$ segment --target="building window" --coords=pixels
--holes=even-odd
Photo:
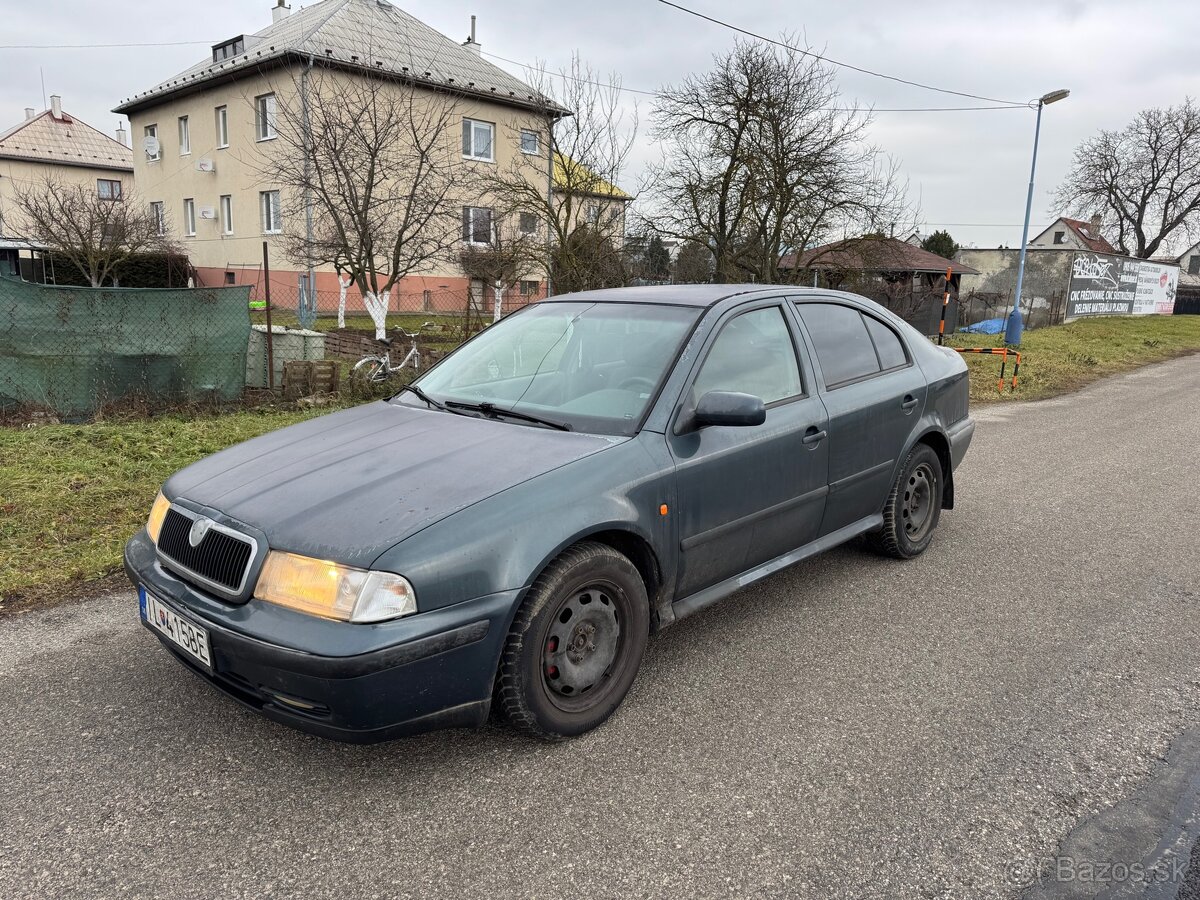
[[[236,285],[236,276],[235,272],[231,271],[224,271],[224,283],[227,285]]]
[[[226,106],[220,106],[215,109],[217,144],[218,148],[227,148],[229,145],[228,132],[228,112]]]
[[[492,238],[492,212],[491,208],[463,207],[463,240],[469,244],[485,245],[490,243]]]
[[[539,291],[540,287],[540,282],[536,280],[521,280],[520,285],[520,291],[521,295],[527,297],[536,295]]]
[[[148,139],[153,138],[155,142],[146,141],[147,146],[153,146],[153,150],[147,149],[146,154],[148,160],[155,161],[161,159],[161,146],[157,143],[158,135],[156,123],[144,127],[144,137]]]
[[[1188,259],[1188,274],[1195,275],[1200,274],[1200,255],[1194,255]]]
[[[493,148],[494,124],[470,119],[463,119],[463,157],[485,161],[494,161]]]
[[[262,229],[264,234],[278,234],[282,231],[280,191],[276,190],[260,192],[260,203],[262,219]]]
[[[600,219],[600,204],[597,202],[592,202],[587,205],[585,212],[585,216],[587,224],[592,225],[598,224]]]
[[[122,195],[122,186],[120,180],[98,179],[97,184],[98,198],[105,200],[116,201],[121,199]]]
[[[190,155],[190,136],[189,121],[187,116],[182,116],[178,118],[178,124],[180,156]]]
[[[256,140],[261,141],[273,139],[277,136],[276,125],[277,104],[275,94],[271,93],[256,97]]]
[[[218,45],[213,45],[213,62],[218,63],[236,57],[244,52],[244,35],[237,37]]]
[[[520,148],[523,153],[535,155],[539,153],[539,136],[537,132],[528,130],[522,130],[520,136]]]
[[[1053,237],[1053,243],[1057,245],[1058,244],[1065,244],[1065,231],[1055,231]]]
[[[196,232],[196,212],[194,199],[188,198],[183,201],[185,236],[195,236]]]
[[[232,200],[231,195],[222,195],[220,198],[220,210],[223,233],[227,235],[233,235],[232,208]]]
[[[536,214],[528,212],[521,212],[519,216],[519,229],[522,234],[527,235],[537,234],[538,226],[538,218]]]
[[[165,235],[165,212],[164,203],[160,201],[150,202],[150,208],[156,224],[156,233],[160,236]]]

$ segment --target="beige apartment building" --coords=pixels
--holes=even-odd
[[[318,66],[324,91],[341,79],[389,77],[431,92],[454,93],[456,123],[445,139],[461,143],[464,174],[472,167],[509,167],[518,154],[547,156],[549,123],[543,102],[529,86],[484,59],[473,37],[464,44],[451,40],[385,0],[323,0],[293,13],[278,0],[272,24],[255,34],[235,36],[213,47],[209,57],[186,71],[124,101],[114,111],[129,115],[139,195],[159,214],[163,229],[185,247],[202,285],[261,284],[262,243],[270,245],[271,286],[276,304],[295,298],[306,271],[305,261],[286,257],[284,236],[308,228],[308,211],[320,215],[303,197],[288,196],[288,188],[268,180],[270,154],[284,152],[277,130],[279,110],[302,99],[298,93],[305,67]],[[390,309],[456,309],[472,285],[452,253],[449,259],[401,281],[391,296]],[[493,210],[485,197],[462,196],[463,243],[478,242],[490,232]],[[331,267],[321,267],[312,272],[321,309],[337,306],[338,280]],[[528,298],[544,293],[544,278],[515,287]],[[546,166],[527,167],[549,186],[551,175],[548,158]]]
[[[18,275],[21,256],[28,255],[30,245],[22,231],[19,211],[15,205],[18,191],[51,179],[64,184],[81,184],[95,190],[101,198],[118,201],[132,190],[134,165],[132,152],[124,141],[124,133],[118,132],[115,140],[65,112],[60,95],[53,95],[49,109],[39,112],[27,107],[24,120],[0,133],[0,274]]]

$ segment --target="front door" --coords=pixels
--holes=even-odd
[[[666,436],[676,465],[677,500],[672,514],[678,529],[680,560],[676,597],[685,597],[812,541],[818,534],[825,502],[828,463],[827,416],[814,385],[812,368],[798,354],[799,334],[791,317],[778,301],[759,302],[728,313],[706,345],[690,384],[691,402]],[[736,391],[760,397],[766,406],[766,422],[757,426],[728,426],[686,427],[687,410],[708,391]]]

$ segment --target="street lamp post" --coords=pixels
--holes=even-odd
[[[1023,229],[1014,304],[1008,317],[1005,333],[1005,343],[1020,346],[1024,326],[1020,310],[1024,271],[1026,258],[1029,226],[1034,189],[1034,184],[1042,107],[1066,98],[1070,94],[1069,90],[1061,89],[1047,93],[1037,100],[1037,114],[1031,171]]]

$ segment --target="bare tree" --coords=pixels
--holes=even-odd
[[[689,239],[680,246],[673,266],[672,281],[677,284],[708,283],[712,280],[713,258],[710,248],[705,244]]]
[[[1122,253],[1140,258],[1149,258],[1173,245],[1177,236],[1189,239],[1200,232],[1200,108],[1188,97],[1177,107],[1144,110],[1121,131],[1103,131],[1081,143],[1075,150],[1072,170],[1056,193],[1057,207],[1085,218],[1099,212]]]
[[[759,43],[738,41],[732,50],[716,57],[713,69],[662,90],[654,114],[653,136],[663,144],[663,160],[654,167],[651,188],[655,206],[648,216],[661,233],[706,245],[714,258],[714,281],[772,281],[779,277],[778,261],[785,252],[822,242],[833,235],[877,229],[903,216],[905,187],[898,179],[895,164],[866,140],[870,112],[841,102],[832,69],[815,56]]]
[[[131,255],[143,252],[177,250],[165,236],[166,227],[149,205],[122,190],[116,197],[101,197],[96,187],[90,184],[67,183],[54,177],[16,188],[15,202],[21,227],[26,237],[45,246],[55,254],[70,262],[93,287],[100,287],[106,280],[115,283],[114,274],[118,266]]]
[[[298,220],[310,206],[313,222],[311,233],[303,226],[290,228],[284,240],[288,255],[311,266],[332,265],[357,287],[375,324],[377,338],[386,337],[386,317],[391,289],[405,276],[451,259],[460,242],[460,198],[470,193],[474,169],[462,160],[457,140],[462,116],[459,95],[449,90],[420,87],[383,76],[336,74],[317,66],[301,72],[289,96],[280,101],[277,114],[278,145],[260,162],[264,176],[287,190],[287,207]]]
[[[513,216],[492,223],[490,240],[486,243],[468,242],[460,257],[462,268],[470,278],[477,279],[492,287],[494,294],[493,321],[498,320],[502,312],[501,304],[504,293],[512,289],[522,280],[537,272],[543,260],[543,250],[541,242],[536,235],[522,231],[518,221],[514,223]]]
[[[614,74],[605,79],[574,55],[569,67],[554,74],[543,69],[533,72],[530,82],[541,101],[538,108],[511,127],[511,138],[523,149],[510,164],[493,172],[485,179],[487,192],[496,199],[501,214],[522,216],[542,230],[542,269],[552,273],[555,291],[601,287],[610,276],[608,247],[616,247],[622,243],[626,204],[634,199],[619,187],[639,127],[636,106],[631,111],[622,106],[620,77]],[[604,236],[608,246],[576,234],[581,230]]]

